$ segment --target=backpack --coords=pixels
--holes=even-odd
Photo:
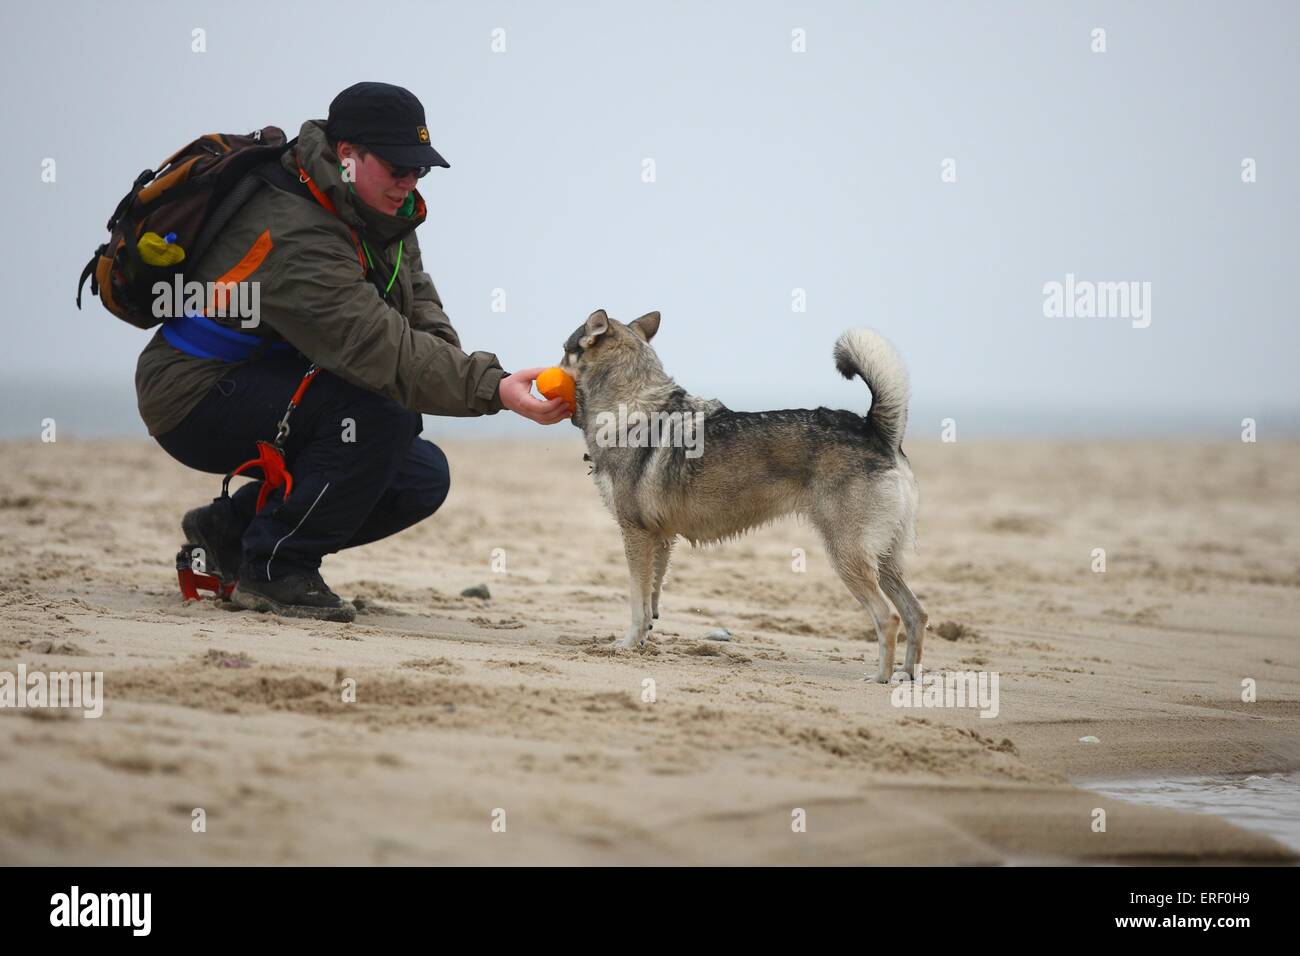
[[[157,170],[146,169],[138,176],[108,221],[109,241],[99,246],[80,275],[76,299],[78,310],[87,277],[91,282],[91,290],[112,314],[138,328],[151,329],[165,321],[153,314],[154,287],[157,282],[184,282],[184,270],[198,262],[220,230],[265,181],[285,188],[307,190],[281,168],[279,159],[297,140],[286,142],[283,131],[272,125],[245,135],[205,134],[166,158]]]

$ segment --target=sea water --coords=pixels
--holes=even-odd
[[[1079,786],[1129,802],[1218,815],[1242,827],[1264,833],[1300,852],[1300,772],[1278,773],[1199,777],[1160,778],[1134,780],[1078,782]]]

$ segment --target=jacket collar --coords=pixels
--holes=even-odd
[[[296,148],[285,154],[285,167],[296,174],[300,164],[320,191],[331,200],[340,219],[346,224],[359,231],[367,241],[380,247],[386,247],[409,234],[424,221],[428,210],[417,189],[415,193],[415,209],[410,217],[386,214],[364,203],[341,178],[337,160],[327,146],[323,120],[307,120],[301,127]]]

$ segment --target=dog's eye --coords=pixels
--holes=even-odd
[[[580,328],[572,334],[564,344],[564,349],[566,353],[572,353],[576,356],[583,350],[579,344],[582,332]]]

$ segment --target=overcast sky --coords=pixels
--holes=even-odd
[[[0,110],[12,179],[4,232],[0,434],[36,434],[31,416],[47,407],[76,418],[71,396],[106,389],[100,409],[126,432],[142,430],[130,414],[135,357],[148,339],[91,302],[76,312],[74,282],[131,178],[198,134],[280,125],[292,136],[352,82],[376,79],[408,87],[424,102],[433,143],[451,164],[420,182],[430,213],[420,231],[425,263],[467,348],[495,351],[507,369],[555,363],[566,335],[595,307],[627,320],[654,308],[664,315],[657,346],[667,368],[688,390],[746,408],[826,404],[865,409],[864,389],[837,379],[830,356],[835,335],[851,325],[879,328],[899,346],[913,374],[913,432],[935,437],[944,414],[1014,430],[1037,414],[1068,433],[1093,420],[1157,428],[1177,416],[1231,436],[1244,416],[1295,421],[1299,399],[1296,269],[1300,243],[1299,5],[1288,3],[770,3],[281,3],[197,2],[11,4],[3,7]],[[1149,282],[1145,318],[1045,316],[1045,283]],[[455,425],[458,434],[493,434],[504,422],[483,420]],[[56,160],[56,182],[41,182],[44,159]],[[192,52],[194,29],[206,30],[206,52]],[[491,311],[496,288],[505,290],[506,312]],[[1255,182],[1243,182],[1243,160],[1253,160]]]

